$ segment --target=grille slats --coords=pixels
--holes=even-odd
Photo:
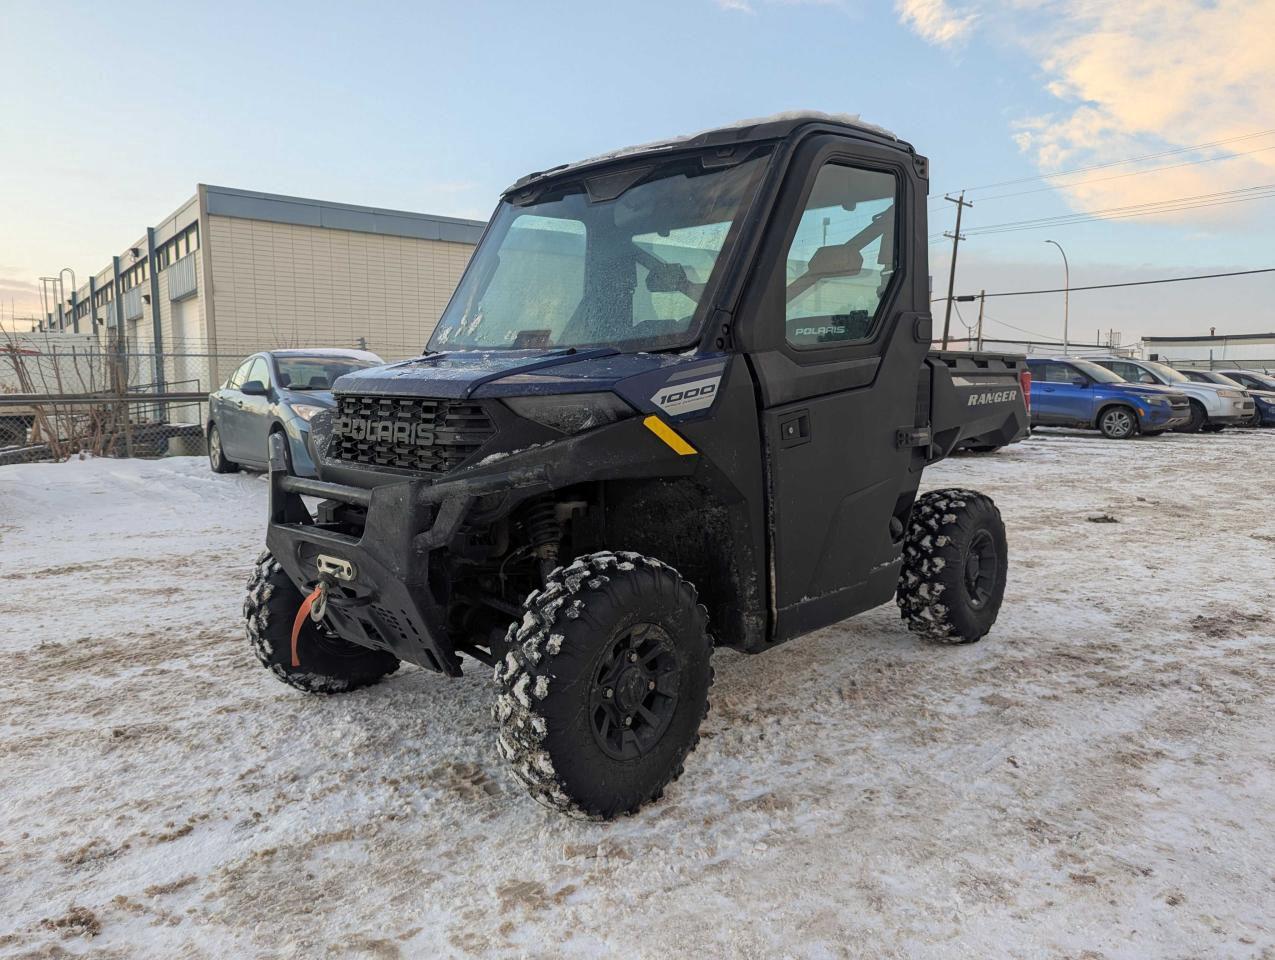
[[[339,396],[332,448],[336,458],[350,463],[440,474],[455,468],[495,435],[495,427],[483,403],[432,398],[411,398]]]

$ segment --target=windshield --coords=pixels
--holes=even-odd
[[[1069,362],[1096,382],[1103,383],[1114,383],[1125,382],[1124,378],[1097,364],[1086,360],[1070,359]]]
[[[276,357],[275,362],[278,370],[279,386],[294,390],[327,390],[339,376],[375,365],[371,362],[348,358],[320,356],[310,357],[300,356]]]
[[[549,187],[524,205],[503,201],[431,338],[428,349],[534,349],[605,346],[634,351],[679,347],[694,341],[701,314],[708,309],[705,294],[726,256],[766,163],[770,148],[764,146],[744,161],[725,167],[705,166],[700,155],[630,166]]]
[[[1165,380],[1172,383],[1191,383],[1190,379],[1176,370],[1164,364],[1152,361],[1142,361],[1142,365],[1161,377]]]

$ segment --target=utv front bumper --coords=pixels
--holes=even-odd
[[[446,627],[447,583],[438,583],[438,570],[431,579],[431,554],[451,541],[477,498],[514,489],[531,496],[550,489],[545,471],[534,466],[490,474],[483,478],[435,482],[412,480],[363,488],[290,475],[286,440],[277,434],[270,437],[270,515],[266,545],[299,590],[308,594],[321,579],[328,584],[326,620],[340,637],[364,647],[388,650],[403,660],[451,675],[460,675],[460,664]],[[364,511],[366,519],[360,536],[345,533],[338,524],[315,520],[301,498],[307,495]]]

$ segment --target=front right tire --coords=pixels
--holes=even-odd
[[[517,780],[544,806],[579,818],[601,820],[632,813],[661,796],[665,788],[682,773],[685,760],[698,743],[700,725],[708,710],[712,641],[707,630],[707,616],[694,587],[669,566],[640,554],[599,552],[550,573],[545,588],[527,596],[522,621],[509,627],[506,654],[494,671],[499,691],[492,715],[499,727],[498,747]]]
[[[325,627],[306,616],[299,631],[297,647],[300,666],[292,666],[291,637],[294,621],[304,598],[269,551],[262,551],[249,579],[243,610],[248,640],[257,659],[282,682],[305,692],[328,694],[352,691],[376,683],[396,670],[400,662],[393,654],[356,645],[337,636]]]

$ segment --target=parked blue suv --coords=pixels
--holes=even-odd
[[[1167,387],[1130,383],[1104,367],[1080,358],[1029,358],[1027,362],[1032,376],[1031,422],[1033,426],[1062,426],[1099,429],[1107,438],[1126,439],[1137,435],[1154,436],[1190,421],[1189,399]]]

